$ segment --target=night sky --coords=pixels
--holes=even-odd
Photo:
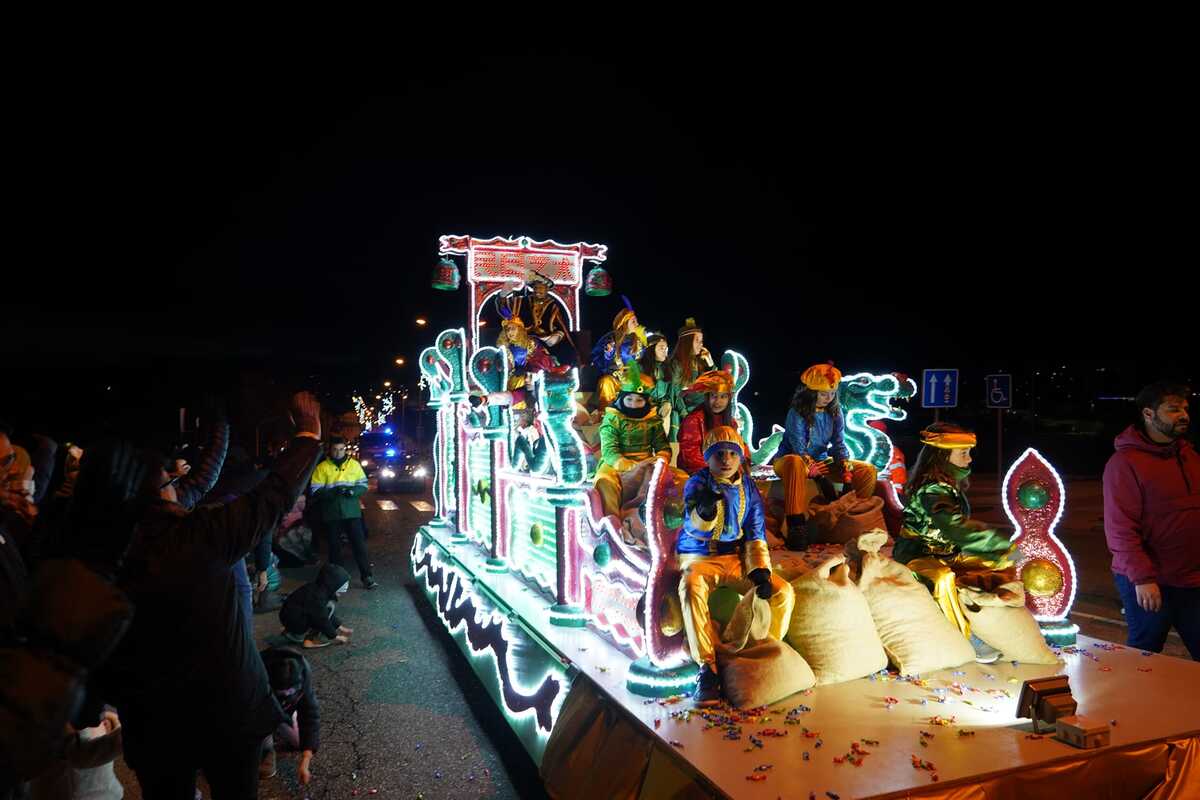
[[[992,370],[1021,372],[1061,361],[1112,366],[1119,393],[1162,372],[1187,377],[1195,370],[1194,300],[1167,245],[1175,212],[1125,203],[1129,175],[1099,157],[1108,143],[1081,137],[1092,111],[1082,99],[1063,105],[1049,92],[1016,97],[998,74],[977,82],[905,83],[884,73],[849,81],[834,65],[818,70],[770,47],[736,53],[515,46],[486,57],[486,49],[407,51],[376,64],[225,63],[219,54],[150,63],[131,57],[94,62],[51,91],[29,91],[22,184],[36,256],[13,263],[3,309],[12,381],[5,398],[12,417],[60,406],[65,395],[87,403],[113,379],[147,385],[173,402],[246,369],[341,396],[388,379],[415,384],[416,372],[391,369],[395,355],[415,356],[440,328],[465,323],[467,292],[439,293],[428,286],[439,234],[514,235],[608,244],[614,296],[583,299],[585,326],[602,333],[626,293],[648,327],[674,333],[687,315],[699,318],[713,351],[733,346],[751,359],[755,411],[780,417],[799,369],[830,358],[847,370],[908,371],[958,365],[975,379]],[[429,317],[431,331],[412,324],[417,315]]]

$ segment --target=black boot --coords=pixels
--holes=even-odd
[[[789,515],[786,520],[787,531],[785,541],[786,546],[788,550],[799,552],[805,551],[809,544],[809,537],[806,518],[802,515]]]
[[[693,701],[696,706],[702,707],[718,705],[722,699],[720,680],[718,674],[706,665],[701,666],[693,696]]]

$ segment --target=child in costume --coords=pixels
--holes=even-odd
[[[969,632],[970,627],[959,598],[958,588],[968,587],[994,593],[1003,598],[1007,592],[1002,586],[1017,580],[1014,558],[1016,547],[1009,542],[1008,536],[984,524],[970,519],[970,506],[965,493],[971,462],[970,449],[976,445],[976,435],[950,423],[937,423],[921,433],[923,445],[907,485],[903,528],[894,548],[893,559],[905,564],[929,586],[944,613],[971,641],[981,663],[996,661],[998,653]]]
[[[599,433],[601,444],[601,462],[596,471],[594,485],[601,497],[605,515],[619,515],[622,505],[622,492],[633,489],[630,482],[650,476],[645,472],[657,458],[669,463],[671,453],[661,421],[649,399],[653,385],[650,378],[642,374],[636,361],[631,361],[626,365],[624,381],[616,398],[605,410]]]
[[[691,394],[704,396],[703,403],[684,418],[680,426],[678,466],[690,475],[699,472],[707,465],[703,453],[703,442],[708,431],[720,426],[738,427],[731,406],[733,385],[732,376],[724,370],[713,370],[703,374],[687,390]],[[743,451],[743,459],[749,460],[749,452]]]
[[[678,339],[670,358],[671,380],[681,391],[695,382],[700,374],[714,369],[715,365],[711,355],[703,342],[703,332],[694,319],[689,317],[678,331]]]
[[[597,405],[599,409],[607,408],[616,398],[625,374],[625,366],[629,361],[639,359],[643,352],[643,345],[636,332],[626,335],[617,348],[617,357],[613,360],[610,371],[599,378],[597,382]]]
[[[621,368],[625,362],[621,360],[618,350],[625,338],[632,334],[638,337],[644,347],[646,340],[645,330],[640,324],[628,298],[622,295],[624,307],[614,317],[612,329],[601,336],[593,348],[591,364],[602,373],[607,374]]]
[[[710,616],[708,601],[710,593],[720,585],[751,582],[760,597],[769,601],[771,610],[770,636],[781,640],[788,627],[795,599],[792,587],[772,570],[765,534],[765,516],[761,496],[744,466],[745,445],[737,431],[728,425],[710,429],[703,440],[706,466],[688,480],[684,490],[685,520],[677,539],[676,550],[682,574],[679,592],[690,653],[700,668],[694,699],[699,706],[719,703],[721,695],[714,642],[719,638]]]
[[[877,470],[866,462],[851,460],[844,438],[845,421],[837,400],[837,390],[843,374],[831,364],[817,364],[803,372],[786,419],[785,435],[772,465],[783,484],[787,543],[791,550],[804,550],[809,542],[806,526],[811,501],[820,494],[831,494],[836,491],[832,483],[847,484],[863,500],[874,494]]]
[[[543,371],[557,375],[562,374],[570,369],[569,365],[563,366],[551,355],[540,339],[529,335],[524,322],[505,305],[499,305],[499,312],[502,318],[501,325],[501,332],[497,340],[497,347],[505,351],[509,377],[507,390],[513,394],[513,409],[525,408],[525,388],[528,373]]]
[[[655,383],[651,393],[651,400],[657,408],[669,441],[674,449],[678,440],[678,433],[681,420],[682,402],[678,389],[670,379],[669,356],[670,350],[666,337],[660,334],[648,335],[646,346],[639,359],[639,364],[642,374],[651,377]]]

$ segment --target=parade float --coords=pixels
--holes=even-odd
[[[433,517],[417,531],[410,555],[414,579],[557,796],[935,797],[988,796],[986,787],[1007,787],[1019,772],[1058,790],[1074,777],[1110,788],[1117,779],[1139,798],[1197,759],[1200,700],[1191,688],[1200,666],[1080,637],[1067,619],[1079,582],[1071,556],[1054,533],[1066,506],[1065,487],[1048,460],[1027,449],[1003,480],[1002,498],[1022,554],[1016,568],[1027,588],[1025,599],[1049,642],[1063,647],[1061,664],[975,663],[916,677],[886,672],[808,690],[760,710],[692,711],[687,697],[696,679],[681,615],[674,543],[685,515],[679,486],[663,463],[656,463],[638,499],[636,516],[645,538],[631,543],[618,517],[606,515],[591,483],[581,422],[579,368],[516,372],[510,353],[481,342],[488,301],[537,274],[572,335],[581,331],[580,291],[603,297],[611,288],[604,245],[496,237],[442,236],[434,286],[457,289],[462,260],[469,303],[465,325],[440,332],[418,361],[435,419]],[[879,421],[900,421],[916,386],[903,375],[846,374],[839,389],[847,419],[847,443],[854,455],[881,470],[880,492],[898,506],[898,485],[887,478],[898,454]],[[1082,713],[1112,722],[1110,746],[1084,753],[1027,731],[1029,721],[1016,715],[1023,682],[1065,674]],[[738,397],[750,381],[750,366],[742,355],[727,350],[719,362],[734,378],[732,402],[758,478],[766,480],[781,428],[758,425]],[[814,568],[841,547],[818,545],[801,554],[772,548],[773,561],[793,574]],[[538,447],[530,446],[530,414],[537,415]],[[1142,772],[1097,780],[1137,763]]]

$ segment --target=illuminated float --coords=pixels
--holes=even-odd
[[[490,300],[538,274],[573,336],[581,330],[580,290],[597,297],[612,291],[605,245],[497,237],[443,236],[434,279],[440,289],[458,286],[455,258],[464,259],[469,306],[466,326],[444,330],[420,356],[419,367],[438,426],[434,444],[433,517],[416,532],[410,556],[413,577],[542,772],[552,793],[568,779],[610,786],[602,776],[630,773],[645,797],[692,789],[713,796],[839,794],[844,797],[925,796],[924,791],[1003,780],[1020,772],[1054,781],[1067,754],[1050,741],[1025,741],[1015,714],[1021,681],[1066,672],[1089,714],[1123,718],[1111,735],[1114,749],[1155,741],[1153,757],[1176,764],[1181,741],[1200,748],[1182,720],[1200,718],[1200,700],[1190,687],[1200,675],[1200,666],[1136,653],[1082,637],[1083,645],[1063,651],[1066,665],[972,664],[914,679],[879,676],[825,686],[774,704],[769,720],[743,720],[748,739],[685,720],[684,710],[698,670],[688,655],[677,590],[679,577],[674,544],[683,516],[680,492],[670,470],[655,464],[636,512],[646,534],[644,547],[625,541],[617,517],[605,515],[591,484],[585,445],[579,431],[579,369],[515,372],[510,352],[480,343],[482,314]],[[1053,532],[1066,502],[1062,482],[1041,455],[1027,450],[1005,478],[1004,501],[1024,554],[1018,565],[1029,605],[1052,642],[1072,641],[1076,631],[1065,621],[1077,587],[1074,564]],[[905,419],[895,402],[913,396],[916,387],[904,375],[846,375],[841,388],[852,455],[880,467],[889,504],[899,508],[898,486],[885,478],[896,453],[889,437],[873,423]],[[751,375],[745,357],[727,350],[720,363],[735,379],[732,401],[758,478],[765,478],[782,433],[776,424],[764,435],[739,397]],[[608,763],[602,746],[585,766],[560,754],[591,736],[579,726],[625,724],[627,735],[645,740],[646,763]],[[547,748],[571,693],[594,695],[620,714],[572,714],[570,741],[547,758]],[[938,731],[921,755],[941,764],[938,787],[930,787],[929,771],[908,765],[920,728]],[[807,570],[841,547],[817,546],[802,555],[772,550],[776,564]],[[845,740],[872,741],[872,770],[837,764]],[[970,753],[942,752],[959,738],[939,727],[947,718],[977,734]],[[1169,714],[1138,714],[1153,692],[1179,692]],[[1160,679],[1154,690],[1125,691],[1143,664],[1153,664]],[[803,731],[822,730],[834,746],[820,751]],[[764,729],[777,731],[766,752],[749,742]],[[878,696],[904,694],[906,703],[878,702]],[[965,704],[968,682],[982,694]],[[538,436],[531,437],[530,411],[536,411]],[[1113,668],[1098,673],[1096,659]]]

